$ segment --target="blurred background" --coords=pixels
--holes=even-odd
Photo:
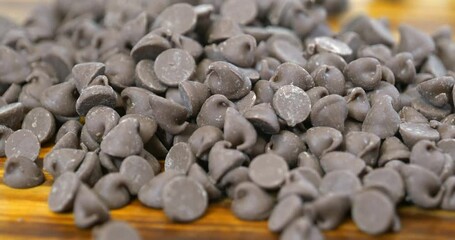
[[[348,18],[359,13],[364,13],[372,16],[376,18],[381,17],[387,17],[390,21],[392,27],[395,31],[397,25],[401,22],[404,22],[420,28],[427,32],[432,32],[438,27],[442,25],[447,24],[455,28],[455,0],[350,0],[350,7],[348,11],[339,16],[330,18],[330,24],[334,29],[338,29],[340,25]],[[0,15],[8,17],[20,23],[24,21],[27,15],[35,5],[43,3],[49,3],[54,0],[0,0]]]

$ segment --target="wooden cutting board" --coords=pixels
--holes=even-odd
[[[139,230],[144,239],[219,239],[223,240],[240,239],[246,239],[267,240],[278,239],[278,235],[268,232],[266,221],[248,222],[237,220],[230,211],[228,201],[212,204],[207,213],[199,220],[190,224],[176,224],[169,221],[161,211],[145,208],[136,200],[131,204],[123,209],[111,211],[113,219],[127,221]],[[90,238],[91,230],[82,230],[75,228],[71,214],[55,214],[49,211],[47,205],[47,198],[52,181],[48,174],[47,179],[43,185],[35,188],[24,190],[17,190],[9,188],[2,183],[0,177],[0,239],[86,239]],[[337,29],[343,20],[356,13],[365,13],[376,17],[387,16],[390,20],[391,26],[395,29],[399,22],[405,22],[418,27],[428,32],[434,31],[436,27],[446,23],[455,27],[455,0],[385,0],[379,1],[353,0],[349,13],[330,19],[330,25]],[[375,238],[359,232],[352,221],[348,220],[337,229],[325,233],[326,239],[419,239],[423,240],[432,239],[455,239],[455,212],[422,210],[411,206],[400,206],[399,213],[401,218],[402,230],[398,233],[389,233]],[[48,0],[0,0],[0,15],[4,15],[22,23],[34,5],[45,2],[52,2]],[[0,158],[0,176],[3,176],[4,158]],[[49,150],[51,146],[46,146],[40,155],[41,160]]]

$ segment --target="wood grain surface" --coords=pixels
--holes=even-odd
[[[169,221],[161,211],[145,208],[136,200],[131,204],[123,209],[111,211],[113,219],[126,221],[137,228],[144,239],[220,239],[224,240],[237,239],[255,239],[259,240],[278,239],[278,236],[269,232],[265,221],[255,222],[247,222],[236,219],[230,211],[228,201],[212,204],[205,216],[192,224],[176,224]],[[91,230],[82,230],[75,228],[71,214],[55,214],[49,211],[47,205],[47,198],[52,181],[49,175],[46,175],[47,180],[42,186],[25,190],[17,190],[9,188],[0,181],[0,239],[90,239]],[[455,0],[384,0],[380,1],[352,0],[351,9],[348,13],[338,17],[331,18],[330,23],[331,27],[338,28],[345,19],[355,14],[364,13],[377,17],[386,17],[390,19],[391,26],[395,29],[400,22],[405,22],[418,27],[428,32],[433,32],[439,25],[448,24],[455,28]],[[374,237],[361,233],[349,219],[336,230],[325,232],[326,239],[454,239],[455,233],[455,212],[422,210],[411,206],[399,206],[399,214],[401,218],[402,230],[398,233],[390,233]],[[48,0],[0,0],[0,15],[8,16],[18,22],[23,22],[34,5],[52,1]],[[3,176],[4,158],[0,158],[0,176]],[[49,150],[50,146],[43,148],[40,161]]]

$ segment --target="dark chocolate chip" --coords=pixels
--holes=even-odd
[[[101,223],[108,221],[110,218],[109,210],[106,206],[100,199],[94,191],[84,184],[81,184],[75,198],[74,203],[74,220],[77,227],[82,228],[88,228]]]
[[[135,82],[136,86],[144,88],[155,93],[162,93],[166,91],[167,87],[167,86],[161,83],[156,75],[154,71],[154,61],[147,59],[145,59],[138,62],[135,69]]]
[[[182,142],[183,143],[178,143],[172,146],[172,147],[169,151],[168,155],[166,157],[164,165],[165,169],[165,171],[175,171],[179,172],[183,174],[187,174],[192,164],[196,162],[196,157],[192,151],[190,145]]]
[[[238,150],[229,148],[233,146],[230,142],[224,141],[220,141],[215,143],[211,149],[209,153],[208,160],[208,172],[211,177],[217,182],[228,172],[233,169],[240,166],[245,162],[249,160],[246,154]]]
[[[14,130],[20,128],[22,122],[25,116],[26,112],[25,106],[21,103],[17,102],[19,103],[13,103],[3,106],[0,107],[0,124],[10,128]]]
[[[54,114],[54,115],[66,117],[73,117],[77,115],[76,108],[75,106],[78,96],[76,87],[73,81],[67,81],[50,87],[44,90],[40,98],[40,101],[44,108],[45,108]]]
[[[220,94],[231,100],[234,100],[242,98],[250,92],[252,85],[250,79],[246,76],[244,72],[234,65],[226,62],[218,61],[210,64],[208,69],[207,76],[205,83],[210,89],[213,94]]]
[[[395,110],[392,105],[392,98],[389,96],[383,96],[376,101],[368,112],[363,123],[362,127],[362,131],[370,132],[375,134],[382,139],[389,137],[394,136],[398,130],[400,122],[400,118],[398,114]]]
[[[109,173],[101,178],[95,185],[93,189],[94,191],[106,205],[109,209],[115,209],[120,208],[128,204],[130,200],[130,194],[128,190],[128,181],[126,177],[119,173]]]
[[[355,87],[357,88],[353,88],[350,92],[345,98],[347,102],[348,112],[348,116],[358,121],[364,121],[367,114],[370,109],[370,103],[367,95],[365,92],[365,90],[359,87]]]
[[[72,172],[66,172],[59,176],[54,182],[50,191],[48,199],[48,205],[50,210],[54,212],[64,212],[72,210],[75,198],[81,183],[80,180],[76,174]]]
[[[205,212],[208,206],[208,197],[207,193],[201,184],[191,178],[180,176],[181,177],[176,177],[169,181],[164,187],[162,191],[162,197],[164,213],[173,221],[182,222],[188,222],[193,221],[201,217]]]
[[[301,217],[293,221],[287,226],[286,227],[280,237],[280,239],[284,240],[303,239],[320,240],[324,239],[323,235],[317,226],[313,224],[311,220],[306,217]]]
[[[268,220],[268,227],[270,231],[275,232],[280,232],[294,220],[298,218],[299,216],[303,215],[303,202],[298,196],[294,195],[290,195],[277,203],[274,208]]]
[[[126,179],[127,187],[128,185],[128,190],[131,195],[137,195],[140,188],[151,180],[155,176],[154,171],[152,167],[147,160],[141,157],[137,156],[129,156],[123,160],[119,170],[120,174]]]
[[[3,179],[3,183],[11,188],[15,188],[22,189],[35,187],[43,183],[45,179],[44,175],[41,169],[30,159],[22,156],[16,157],[9,157],[5,163]]]
[[[278,89],[275,94],[273,98],[272,104],[274,109],[278,116],[285,120],[288,126],[293,127],[298,124],[306,120],[310,114],[311,110],[311,104],[310,99],[304,90],[296,86],[291,85],[287,85]]]
[[[314,127],[307,130],[305,134],[305,141],[309,149],[316,157],[320,157],[324,155],[329,152],[336,150],[342,144],[343,140],[343,136],[341,132],[333,128],[327,127]]]
[[[393,169],[385,168],[379,168],[373,170],[363,177],[363,183],[365,187],[380,187],[384,189],[395,204],[399,203],[404,197],[405,193],[405,187],[403,179],[397,171]]]
[[[152,110],[153,108],[152,114],[158,124],[160,128],[171,134],[177,134],[185,130],[188,124],[186,120],[188,113],[185,107],[172,101],[166,99],[157,95],[151,94],[149,97],[149,103]]]
[[[231,209],[236,217],[243,220],[262,220],[267,218],[270,214],[272,210],[274,205],[274,201],[273,197],[259,187],[253,183],[249,182],[242,182],[236,186],[233,201],[231,205]]]
[[[352,215],[353,220],[359,229],[364,232],[370,234],[375,235],[383,233],[391,229],[392,228],[395,215],[395,207],[392,201],[384,194],[380,191],[372,189],[368,189],[356,194],[353,198],[351,215]]]
[[[193,179],[203,186],[206,191],[208,195],[209,200],[216,200],[221,198],[222,194],[221,190],[219,190],[215,184],[215,182],[211,179],[203,168],[196,163],[193,163],[190,168],[188,172],[188,177]]]
[[[368,166],[375,167],[378,159],[381,142],[380,138],[376,135],[372,133],[352,131],[345,135],[345,147],[346,151],[351,153],[355,155],[365,161]]]
[[[399,28],[400,37],[400,41],[397,47],[397,52],[408,52],[412,54],[414,59],[414,63],[418,65],[431,53],[435,50],[435,45],[433,41],[430,36],[426,34],[415,28],[405,24],[401,24]]]
[[[225,119],[226,111],[228,107],[234,107],[235,109],[235,104],[228,99],[224,96],[219,94],[214,94],[207,99],[202,106],[200,111],[196,119],[198,126],[202,126],[209,125],[217,127],[221,129],[223,128]]]
[[[232,107],[228,107],[226,111],[224,126],[224,139],[232,144],[232,147],[236,147],[237,149],[242,151],[250,148],[256,143],[257,139],[257,135],[256,131],[251,123],[236,110]]]
[[[25,129],[21,129],[9,135],[5,142],[5,154],[7,158],[13,158],[22,157],[30,160],[31,161],[35,161],[38,157],[40,150],[40,145],[39,140],[33,132],[29,130]]]
[[[249,121],[257,128],[266,134],[276,134],[279,132],[280,128],[279,122],[277,116],[270,103],[261,103],[251,107],[251,108],[244,113],[244,117]]]
[[[314,219],[316,225],[322,230],[330,230],[335,229],[342,223],[346,216],[349,212],[351,205],[349,196],[337,194],[331,194],[322,196],[314,201],[305,205],[303,211],[305,216],[309,216],[310,218]]]
[[[342,97],[338,95],[333,95],[333,94],[324,97],[317,101],[312,107],[310,116],[313,126],[325,126],[334,128],[340,131],[344,131],[344,123],[348,115],[348,109],[346,100]]]
[[[189,53],[184,50],[178,49],[168,49],[160,54],[156,59],[154,66],[154,70],[156,75],[161,83],[165,85],[173,87],[177,87],[180,82],[188,80],[194,74],[196,65],[194,59]]]
[[[249,169],[249,175],[252,181],[257,184],[257,185],[266,189],[276,189],[280,187],[283,183],[288,172],[289,168],[286,161],[281,157],[277,155],[268,153],[260,155],[254,158],[250,164]]]
[[[43,161],[44,165],[44,169],[49,173],[55,178],[56,178],[65,172],[70,171],[75,172],[76,170],[82,162],[85,156],[86,151],[78,149],[68,149],[62,148],[64,149],[57,149],[53,151],[46,155]]]
[[[293,85],[302,89],[306,91],[306,90],[310,89],[315,86],[313,79],[309,73],[302,67],[294,63],[287,62],[278,66],[275,72],[270,79],[272,90],[276,91],[280,88],[287,85]]]
[[[306,148],[304,142],[297,135],[292,132],[286,130],[282,130],[277,134],[273,135],[270,140],[266,146],[266,152],[276,154],[284,158],[288,164],[290,168],[293,168],[297,163],[299,153],[307,149]]]
[[[170,6],[163,10],[157,17],[153,25],[155,29],[156,28],[160,27],[171,30],[174,34],[183,34],[192,30],[196,25],[197,18],[196,13],[194,9],[191,5],[184,3],[179,3]]]
[[[349,196],[357,192],[362,188],[362,184],[359,178],[355,174],[350,171],[344,170],[335,170],[337,171],[332,171],[326,174],[323,178],[319,187],[319,190],[322,195],[335,194],[339,194]]]
[[[382,70],[381,65],[379,61],[373,58],[359,58],[349,63],[346,67],[344,71],[347,80],[352,82],[356,86],[361,87],[365,90],[372,90],[378,85],[382,78]]]
[[[106,135],[101,142],[100,147],[103,152],[110,155],[114,157],[127,157],[131,155],[136,155],[140,153],[143,148],[143,144],[142,139],[139,133],[139,121],[135,119],[126,119],[122,121],[110,131]]]
[[[6,157],[5,153],[6,141],[9,136],[10,135],[14,132],[13,130],[3,125],[0,125],[0,156],[4,157],[5,155]]]
[[[41,108],[35,108],[30,111],[25,117],[22,123],[22,129],[26,129],[32,131],[38,138],[40,143],[44,143],[50,140],[54,136],[56,129],[56,123],[54,117],[51,112],[45,109],[40,107]]]
[[[140,240],[142,239],[139,233],[132,227],[125,222],[121,221],[110,221],[98,227],[94,228],[93,233],[92,231],[93,239],[98,240],[120,240],[124,239],[135,240]]]
[[[184,81],[179,84],[178,90],[179,89],[180,96],[183,101],[183,104],[191,116],[197,116],[201,108],[204,103],[210,96],[210,89],[204,84],[194,81]]]

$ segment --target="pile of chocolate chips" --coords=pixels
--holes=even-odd
[[[401,229],[396,209],[399,204],[410,203],[422,208],[455,209],[455,119],[454,108],[455,47],[450,28],[443,26],[431,36],[405,24],[399,27],[399,41],[394,40],[387,20],[359,16],[350,21],[337,33],[332,32],[325,21],[326,15],[344,10],[347,1],[274,0],[149,0],[118,1],[114,0],[57,0],[54,6],[38,6],[22,27],[0,18],[0,125],[0,152],[7,157],[4,169],[3,183],[13,188],[38,187],[44,180],[43,172],[37,163],[41,145],[51,142],[56,143],[43,160],[44,170],[53,176],[54,182],[49,197],[49,208],[54,212],[74,212],[75,225],[80,228],[98,226],[94,231],[95,239],[140,239],[139,234],[124,222],[110,220],[109,210],[123,207],[137,197],[144,206],[163,210],[170,219],[179,222],[191,222],[203,216],[210,202],[220,201],[226,196],[232,200],[231,210],[239,218],[245,220],[268,220],[269,230],[281,234],[281,239],[324,239],[321,230],[336,229],[349,214],[361,231],[372,235]],[[158,159],[164,159],[164,172]]]

